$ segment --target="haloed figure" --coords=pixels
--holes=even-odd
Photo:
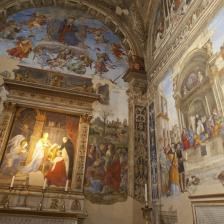
[[[61,150],[65,148],[66,152],[67,152],[68,160],[67,176],[68,180],[71,180],[73,171],[74,157],[74,147],[72,141],[67,137],[63,137],[63,144],[61,146]]]

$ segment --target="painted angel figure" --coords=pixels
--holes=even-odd
[[[24,136],[22,135],[17,135],[8,141],[7,151],[5,156],[4,161],[1,167],[2,171],[3,174],[8,176],[9,175],[15,175],[21,169],[23,164],[22,164],[25,160],[27,156],[28,147],[28,143]]]
[[[26,38],[22,37],[17,39],[19,40],[16,42],[16,46],[12,48],[7,50],[8,54],[13,57],[18,58],[21,60],[24,58],[27,58],[32,50],[32,44],[30,40]]]

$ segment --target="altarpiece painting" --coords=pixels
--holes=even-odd
[[[16,112],[7,144],[1,163],[0,172],[1,181],[9,184],[13,176],[21,182],[34,186],[42,186],[45,180],[48,186],[61,187],[65,188],[66,182],[71,183],[76,152],[76,145],[78,133],[79,121],[79,117],[57,113],[37,109],[25,108],[18,108]]]

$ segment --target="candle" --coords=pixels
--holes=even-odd
[[[46,179],[45,177],[44,182],[42,189],[45,190],[46,189],[47,181],[47,177]]]
[[[15,179],[15,176],[13,176],[11,181],[10,188],[13,188],[14,183]]]
[[[145,201],[147,204],[148,200],[148,196],[147,193],[148,195],[147,188],[147,184],[145,184]]]
[[[67,178],[65,188],[65,192],[69,191],[68,190],[68,187],[69,181]]]

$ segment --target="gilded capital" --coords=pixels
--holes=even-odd
[[[87,113],[85,114],[80,116],[80,123],[88,123],[89,124],[92,118],[92,115],[90,115]]]

